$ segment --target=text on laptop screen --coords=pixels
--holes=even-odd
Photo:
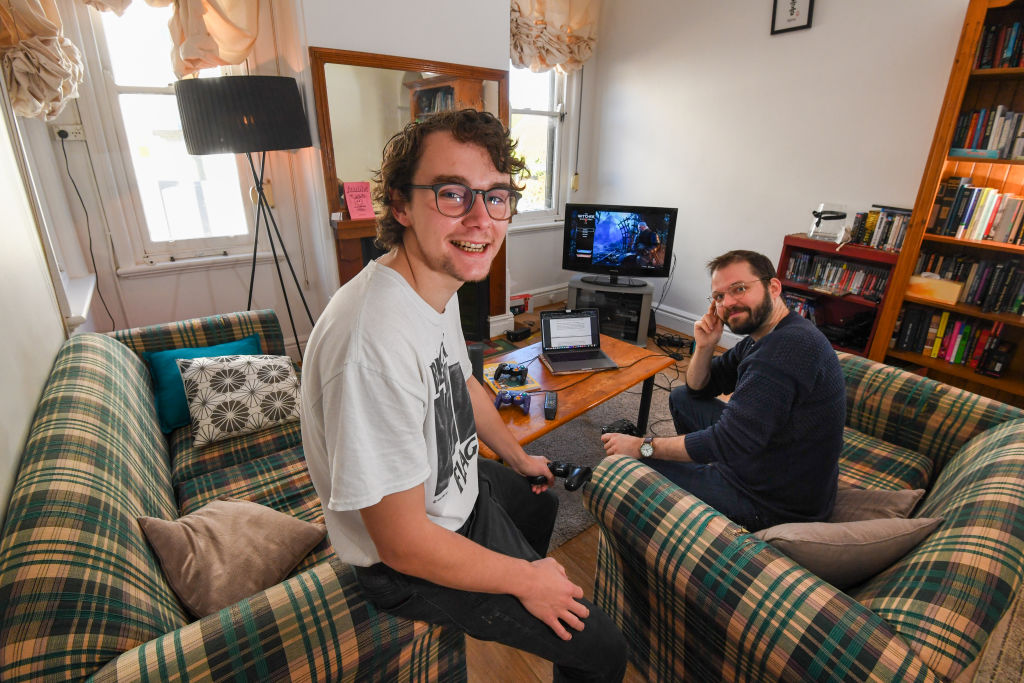
[[[566,349],[592,346],[591,323],[589,318],[556,318],[551,320],[550,328],[551,332],[551,347],[555,349]]]

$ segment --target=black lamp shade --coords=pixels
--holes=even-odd
[[[294,78],[275,76],[226,76],[213,78],[198,78],[179,80],[174,85],[187,152],[193,155],[256,152],[304,148],[312,145],[307,119],[304,113],[297,84]]]

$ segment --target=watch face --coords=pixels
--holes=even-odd
[[[641,445],[639,450],[641,457],[646,458],[653,456],[653,447],[650,440],[645,440]]]

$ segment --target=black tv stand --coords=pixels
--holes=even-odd
[[[600,285],[609,285],[615,287],[644,287],[648,284],[642,280],[637,280],[627,277],[620,279],[619,276],[611,275],[607,276],[591,275],[580,277],[581,281],[591,284]]]
[[[568,284],[568,308],[598,308],[601,332],[610,336],[625,340],[642,347],[646,346],[647,335],[650,318],[653,287],[648,283],[641,281],[637,287],[636,281],[626,284],[620,280],[613,284],[604,278],[577,275],[572,277]]]

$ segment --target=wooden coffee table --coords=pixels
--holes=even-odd
[[[588,373],[561,375],[552,375],[540,359],[541,347],[540,342],[501,355],[488,357],[486,364],[505,362],[528,364],[529,375],[540,384],[541,389],[532,393],[529,415],[517,407],[503,406],[499,412],[512,433],[523,446],[637,384],[643,381],[639,411],[636,422],[639,434],[646,432],[655,374],[675,363],[672,359],[659,353],[601,334],[601,349],[619,365],[619,369]],[[558,391],[558,410],[555,420],[545,420],[543,409],[545,393],[549,390]],[[495,458],[494,452],[481,443],[481,451],[485,456]]]

